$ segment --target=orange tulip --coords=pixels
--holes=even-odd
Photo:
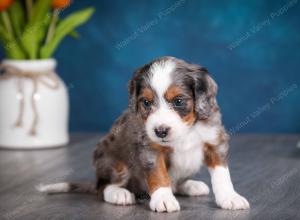
[[[14,1],[15,0],[0,0],[0,11],[3,11],[7,9]]]
[[[65,8],[69,6],[71,2],[71,0],[53,0],[52,3],[52,7],[55,9],[60,9]]]

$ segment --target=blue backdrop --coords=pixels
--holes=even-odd
[[[300,132],[300,77],[299,73],[300,53],[300,3],[296,0],[264,1],[200,1],[196,0],[148,1],[135,0],[131,1],[79,1],[75,0],[72,5],[65,13],[87,6],[96,6],[96,13],[89,23],[79,29],[81,37],[79,41],[72,39],[65,40],[55,55],[59,63],[58,71],[67,84],[70,93],[71,109],[70,127],[71,131],[107,131],[111,124],[127,106],[127,83],[131,76],[134,69],[157,57],[168,55],[175,56],[207,67],[219,85],[218,99],[223,115],[223,119],[226,127],[231,133],[244,132],[272,133],[285,132]]]

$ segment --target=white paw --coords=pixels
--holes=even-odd
[[[219,196],[216,196],[216,201],[217,205],[224,209],[235,210],[245,209],[249,209],[250,207],[250,206],[246,198],[242,197],[242,196],[235,192],[233,192],[226,195]]]
[[[178,211],[180,210],[180,206],[178,202],[172,192],[171,188],[169,187],[160,187],[151,195],[150,206],[151,210],[159,212],[171,212]]]
[[[120,205],[130,205],[135,204],[135,195],[126,189],[115,185],[110,185],[106,186],[103,192],[104,196],[104,200],[109,203]]]
[[[182,195],[195,196],[208,195],[210,191],[209,188],[204,182],[200,181],[190,180],[188,180],[186,181],[180,185],[178,189],[178,193]]]

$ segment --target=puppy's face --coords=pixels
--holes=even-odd
[[[136,114],[140,115],[144,122],[147,134],[152,141],[161,145],[172,147],[174,142],[179,141],[181,138],[186,136],[197,120],[206,119],[209,115],[211,108],[211,103],[208,91],[209,88],[208,75],[205,69],[199,66],[186,63],[184,61],[169,57],[158,59],[136,71],[134,77],[129,84],[130,100],[130,107]]]

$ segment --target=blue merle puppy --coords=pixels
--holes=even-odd
[[[161,57],[149,63],[135,71],[133,77],[129,83],[129,107],[113,125],[109,133],[100,140],[94,152],[93,161],[96,171],[96,183],[92,185],[69,183],[61,183],[39,186],[40,191],[49,193],[72,192],[91,192],[98,193],[108,203],[119,205],[133,205],[136,201],[136,195],[145,191],[150,197],[150,209],[159,212],[172,212],[180,210],[180,206],[174,194],[178,194],[190,196],[199,196],[209,194],[209,188],[204,182],[191,179],[199,170],[203,163],[207,166],[211,176],[212,187],[217,205],[224,209],[249,209],[249,202],[234,190],[227,162],[228,146],[228,136],[222,124],[220,110],[216,101],[217,85],[205,68],[173,57]]]

